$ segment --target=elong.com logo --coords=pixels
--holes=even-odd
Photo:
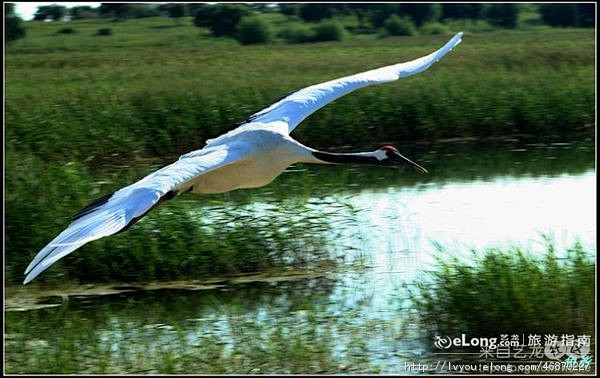
[[[461,336],[459,337],[452,338],[448,336],[444,336],[434,335],[434,345],[439,349],[447,349],[452,346],[457,347],[467,347],[471,346],[476,347],[483,347],[491,349],[496,349],[497,345],[497,338],[488,338],[484,337],[474,338],[467,339],[466,334],[461,334]]]

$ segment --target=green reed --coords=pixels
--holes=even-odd
[[[420,282],[412,293],[412,303],[424,327],[433,334],[453,336],[464,333],[470,337],[497,337],[501,334],[558,334],[593,335],[595,324],[595,251],[587,251],[578,243],[569,248],[563,256],[558,256],[549,240],[546,254],[535,258],[531,253],[518,249],[507,251],[491,249],[483,252],[474,251],[469,262],[462,259],[441,257],[437,260],[441,268],[433,273],[429,282]],[[442,247],[439,254],[445,253]]]

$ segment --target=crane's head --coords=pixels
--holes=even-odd
[[[398,149],[391,145],[385,145],[378,149],[375,153],[377,158],[380,162],[380,164],[388,166],[398,166],[409,165],[413,167],[417,170],[422,173],[429,173],[426,169],[399,153]]]

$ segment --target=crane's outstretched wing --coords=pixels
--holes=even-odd
[[[314,112],[334,100],[364,86],[389,82],[418,73],[425,70],[445,55],[461,42],[463,33],[459,32],[440,49],[428,55],[409,62],[392,65],[368,71],[307,87],[292,93],[268,107],[250,116],[245,122],[256,122],[267,123],[275,121],[282,121],[288,123],[288,132],[291,133],[297,125]]]
[[[71,253],[88,242],[126,230],[130,226],[146,214],[162,200],[171,198],[176,194],[186,190],[186,183],[202,174],[244,159],[244,155],[241,149],[235,149],[231,146],[219,146],[183,155],[179,160],[147,176],[134,184],[121,189],[98,200],[88,206],[75,216],[69,226],[39,252],[29,265],[25,271],[26,276],[24,284],[29,282],[59,259]]]

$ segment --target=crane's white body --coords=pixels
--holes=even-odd
[[[188,192],[197,193],[219,193],[242,188],[253,188],[267,185],[290,165],[298,162],[326,164],[330,162],[318,158],[317,151],[301,144],[289,135],[300,122],[320,108],[340,97],[364,86],[389,82],[421,72],[445,55],[461,42],[462,33],[458,33],[440,49],[424,57],[408,62],[384,67],[310,86],[295,92],[249,117],[244,124],[233,130],[216,138],[207,141],[205,147],[181,156],[179,160],[112,194],[89,206],[76,216],[69,226],[37,254],[26,270],[25,285],[59,259],[91,241],[122,231],[153,208],[164,196]],[[381,149],[377,151],[351,154],[354,159],[371,159],[375,161],[382,161],[387,158],[386,152]]]
[[[178,189],[184,191],[189,190],[193,193],[220,193],[242,188],[255,188],[269,184],[290,165],[299,162],[320,163],[312,154],[313,150],[299,143],[286,134],[279,132],[271,124],[253,123],[242,126],[231,134],[208,143],[206,148],[226,146],[229,156],[236,156],[235,161],[218,169],[199,176],[181,185]],[[196,156],[201,155],[204,150],[199,150]]]

